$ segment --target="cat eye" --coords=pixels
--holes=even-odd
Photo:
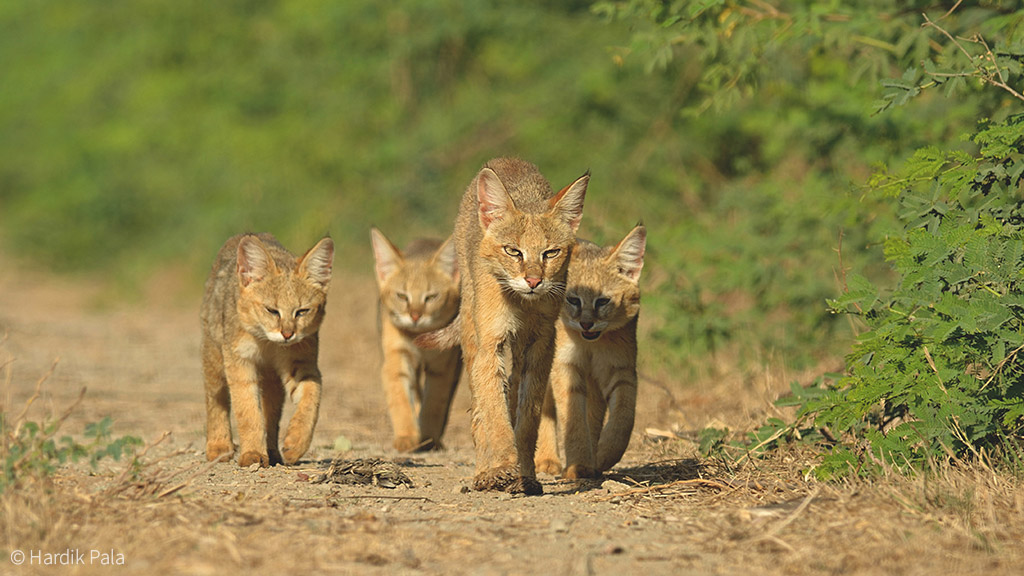
[[[601,308],[609,304],[611,299],[602,297],[595,300],[595,308]]]
[[[542,257],[545,259],[550,259],[555,257],[559,255],[561,251],[561,249],[554,248],[556,249],[551,249],[547,250],[542,253]]]
[[[511,246],[504,246],[503,248],[505,253],[510,256],[514,258],[522,258],[522,252],[519,250]]]
[[[270,314],[275,317],[280,317],[280,312],[277,310],[269,307],[265,307],[266,311]]]
[[[580,308],[581,302],[578,298],[574,297],[567,297],[566,300],[570,305],[576,308]]]
[[[306,315],[310,312],[310,308],[302,308],[304,309],[299,309],[295,311],[294,315],[297,319]]]
[[[408,302],[409,300],[408,294],[407,294],[403,292],[400,292],[396,294],[397,298],[403,302]]]
[[[436,293],[434,293],[424,294],[423,299],[424,303],[430,302],[431,301],[437,298],[438,294]]]

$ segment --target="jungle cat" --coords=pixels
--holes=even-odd
[[[646,246],[646,229],[638,224],[618,245],[605,248],[584,240],[577,241],[569,268],[565,302],[556,329],[555,357],[548,391],[545,400],[536,459],[539,470],[573,479],[599,476],[617,463],[627,447],[633,427],[637,390],[636,356],[637,348],[636,332],[640,302],[639,280]],[[561,468],[557,448],[560,444],[564,451],[566,468]]]
[[[589,174],[585,174],[556,193],[534,165],[518,159],[500,158],[487,162],[469,185],[462,198],[455,228],[462,299],[457,321],[473,399],[471,425],[476,454],[474,490],[502,490],[515,493],[539,494],[543,491],[536,477],[534,458],[540,414],[553,358],[555,321],[562,306],[567,269],[582,213]]]
[[[335,249],[331,238],[324,238],[297,260],[270,234],[240,235],[230,238],[219,251],[207,281],[200,314],[202,330],[201,353],[205,382],[207,417],[206,457],[212,461],[233,453],[229,413],[234,410],[239,436],[239,466],[255,465],[294,464],[309,448],[318,415],[322,382],[318,364],[318,331],[323,320]],[[297,406],[289,424],[282,449],[278,450],[279,426],[285,392]]]
[[[455,247],[453,240],[416,239],[401,252],[378,230],[373,227],[371,237],[380,301],[380,315],[379,320],[383,358],[381,377],[394,434],[393,447],[400,452],[441,448],[440,442],[447,423],[451,402],[461,374],[461,351],[457,348],[442,350],[421,349],[412,342],[416,335],[442,328],[452,321],[459,309],[459,279]]]

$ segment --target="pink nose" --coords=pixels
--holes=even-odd
[[[410,312],[409,315],[413,323],[418,322],[421,316],[421,313],[415,312]]]
[[[284,340],[290,340],[294,334],[294,332],[285,330],[281,330],[281,334]]]
[[[535,289],[542,281],[540,278],[536,278],[527,276],[525,279],[526,282],[531,289]]]

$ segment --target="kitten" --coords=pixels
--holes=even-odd
[[[268,234],[246,234],[230,238],[219,252],[207,282],[201,309],[202,340],[201,351],[206,393],[207,419],[207,459],[214,460],[233,453],[229,413],[233,409],[236,418],[240,443],[239,465],[245,467],[255,463],[264,466],[280,463],[293,464],[308,450],[318,416],[322,380],[318,365],[318,331],[323,320],[335,246],[330,238],[324,238],[298,260]],[[285,392],[298,405],[289,424],[282,451],[278,450],[279,425]]]
[[[569,268],[565,302],[556,331],[556,349],[549,389],[546,395],[536,462],[540,470],[572,479],[598,476],[619,462],[628,444],[633,427],[637,390],[636,356],[637,352],[636,332],[640,305],[639,279],[646,247],[646,229],[639,224],[616,246],[604,248],[583,240],[577,242]],[[559,464],[556,440],[556,422],[567,465],[563,471]]]
[[[380,324],[383,361],[381,376],[393,429],[395,449],[401,451],[440,449],[440,441],[447,423],[450,406],[461,372],[461,351],[457,348],[446,350],[423,350],[412,342],[416,335],[442,328],[451,322],[459,308],[459,279],[454,242],[450,240],[417,239],[404,250],[400,251],[375,227],[371,232],[376,274],[380,297]]]

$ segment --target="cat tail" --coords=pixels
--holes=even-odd
[[[458,314],[449,324],[444,327],[437,330],[421,334],[415,337],[414,342],[416,346],[426,349],[441,350],[447,350],[461,345],[461,314]]]

